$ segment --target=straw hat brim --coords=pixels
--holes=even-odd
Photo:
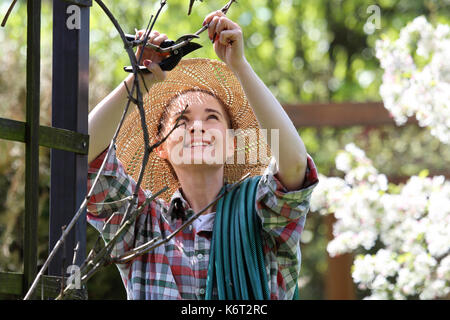
[[[237,139],[241,141],[240,148],[236,148],[233,163],[224,163],[224,183],[232,183],[237,181],[248,172],[252,176],[261,175],[267,166],[271,153],[259,129],[259,125],[254,113],[246,97],[239,81],[231,70],[221,61],[202,58],[182,59],[177,67],[170,71],[164,81],[154,84],[144,96],[144,108],[150,143],[158,142],[158,126],[168,101],[175,96],[190,89],[205,90],[221,98],[227,109],[234,127]],[[144,153],[144,140],[139,111],[136,109],[127,116],[116,142],[116,152],[127,173],[137,181],[141,167]],[[165,186],[169,189],[160,196],[164,200],[169,201],[172,195],[180,186],[176,176],[167,160],[161,159],[156,152],[152,152],[145,169],[141,188],[148,189],[154,194]],[[256,133],[256,137],[244,138],[249,132]],[[238,157],[238,153],[245,156],[245,161]]]

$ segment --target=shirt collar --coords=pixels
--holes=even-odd
[[[186,218],[189,219],[194,213],[193,209],[192,209],[187,201],[183,196],[180,188],[178,188],[173,194],[168,204],[169,209],[174,203],[178,198],[181,202],[186,214]],[[199,227],[196,233],[203,231],[207,231],[212,232],[213,227],[213,223],[215,215],[215,211],[214,214],[209,214],[204,217],[200,217],[202,222],[203,223],[195,223]],[[171,214],[169,210],[164,212],[167,220],[174,224],[177,220],[171,218]]]
[[[181,189],[179,187],[173,194],[168,204],[168,209],[163,211],[164,214],[168,222],[169,221],[172,225],[172,223],[176,223],[178,219],[173,219],[171,216],[170,208],[174,205],[175,200],[180,200],[183,208],[185,210],[186,218],[189,219],[192,215],[194,213],[189,204],[184,198],[182,195]]]
[[[179,187],[174,193],[171,198],[169,204],[169,205],[173,203],[176,199],[180,199],[182,203],[184,209],[187,210],[189,207],[190,209],[189,203],[184,198],[182,195],[181,189]]]

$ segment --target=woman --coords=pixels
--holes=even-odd
[[[180,226],[185,218],[202,209],[218,195],[224,184],[238,180],[246,172],[256,175],[266,168],[257,186],[256,211],[262,222],[264,257],[271,299],[292,299],[300,267],[299,239],[309,207],[311,192],[318,182],[316,168],[295,128],[279,103],[255,73],[245,58],[241,28],[219,11],[209,14],[204,21],[217,56],[224,62],[204,59],[185,59],[171,72],[164,72],[159,68],[160,56],[148,48],[144,49],[144,65],[153,73],[145,76],[147,84],[151,84],[150,93],[145,97],[146,119],[152,142],[156,142],[168,133],[187,105],[178,127],[152,155],[147,166],[142,189],[138,190],[139,206],[149,196],[165,186],[169,186],[169,192],[152,202],[137,219],[134,225],[114,248],[112,255],[117,256],[159,235],[167,235]],[[215,207],[211,207],[191,227],[181,232],[168,243],[126,264],[118,265],[129,299],[204,299]],[[143,151],[143,143],[138,111],[130,111],[117,142],[117,153],[111,153],[88,208],[88,221],[102,232],[105,241],[109,240],[117,229],[125,209],[119,200],[134,194]],[[89,188],[105,156],[105,151],[119,121],[127,98],[124,86],[120,85],[89,114],[89,132],[91,139],[89,154]],[[244,147],[245,163],[234,160],[239,138],[229,129],[254,129],[258,127],[268,130],[277,129],[278,139],[269,145],[279,148],[272,154],[275,161],[268,166],[266,162],[249,163],[248,155],[253,150],[252,141]],[[158,45],[168,37],[155,31],[151,33],[149,41]],[[253,146],[261,148],[264,142],[257,138]],[[115,216],[105,227],[105,222],[114,212]],[[130,86],[132,79],[131,75],[126,80]],[[181,214],[174,217],[173,210]],[[137,36],[142,37],[142,30]]]

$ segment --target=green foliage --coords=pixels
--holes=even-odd
[[[380,101],[378,90],[381,81],[382,71],[374,54],[375,41],[382,36],[395,37],[401,28],[418,15],[425,15],[430,22],[450,23],[450,9],[441,0],[382,0],[375,2],[381,9],[381,28],[369,35],[363,30],[369,16],[366,9],[374,2],[366,0],[240,0],[230,8],[228,16],[242,26],[244,36],[246,57],[255,70],[281,102],[300,103],[311,101]],[[320,172],[326,175],[337,175],[334,169],[334,158],[337,152],[349,142],[354,142],[365,151],[380,171],[388,175],[403,176],[417,174],[427,167],[431,173],[448,169],[448,164],[441,159],[450,159],[450,149],[431,137],[427,131],[413,126],[395,128],[387,126],[378,128],[300,128],[299,131]],[[18,143],[0,141],[0,270],[21,271],[22,229],[21,220],[23,215],[24,147]],[[25,120],[26,1],[18,1],[5,27],[0,29],[0,117]],[[112,24],[93,0],[90,23],[90,108],[94,106],[126,77],[121,67],[129,64],[123,45]],[[324,299],[323,278],[326,267],[326,229],[319,215],[311,213],[308,218],[302,245],[303,257],[302,274],[305,285],[300,288],[300,299]],[[207,14],[222,7],[227,1],[195,1],[191,15],[187,16],[189,0],[169,0],[154,28],[174,39],[183,34],[197,32]],[[41,124],[50,125],[51,85],[52,13],[50,0],[44,0],[42,10],[42,43]],[[156,13],[160,1],[134,0],[107,0],[106,3],[127,33],[133,33],[135,28],[144,29],[150,15]],[[39,263],[47,256],[48,224],[49,151],[41,150],[40,177]],[[88,282],[90,299],[126,298],[116,267],[111,266]],[[207,34],[203,33],[198,41],[204,47],[188,56],[216,58]],[[88,236],[88,249],[92,246],[96,233],[89,227]],[[5,13],[10,1],[0,3],[0,17]]]

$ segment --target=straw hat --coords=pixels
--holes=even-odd
[[[144,97],[144,108],[149,133],[150,143],[158,142],[158,125],[168,102],[172,98],[189,89],[205,90],[212,93],[221,98],[227,109],[238,141],[233,163],[224,163],[224,183],[232,183],[237,181],[245,174],[249,172],[251,176],[261,175],[268,164],[271,153],[259,129],[259,124],[238,80],[231,70],[222,61],[200,58],[182,59],[175,69],[167,73],[166,79],[152,86],[148,93]],[[118,136],[116,144],[117,156],[122,163],[127,173],[137,180],[140,170],[144,153],[144,142],[139,113],[136,107],[133,112],[128,115]],[[160,158],[156,152],[152,152],[146,167],[142,183],[142,187],[154,193],[166,186],[170,188],[159,197],[169,202],[172,195],[180,186],[172,167],[166,160]],[[256,133],[256,137],[244,139],[249,132]],[[245,154],[245,162],[240,161]]]

